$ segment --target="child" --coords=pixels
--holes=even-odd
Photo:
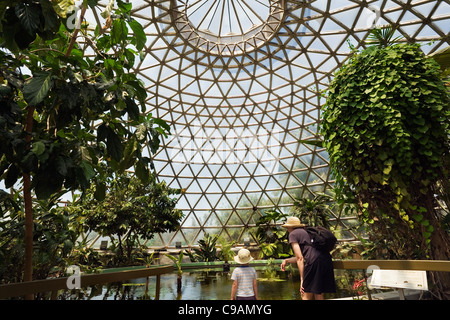
[[[249,266],[248,263],[253,260],[248,249],[242,249],[238,251],[238,255],[233,258],[240,265],[235,268],[231,276],[231,279],[234,280],[232,287],[231,296],[231,300],[257,300],[257,279],[256,272],[254,268]]]

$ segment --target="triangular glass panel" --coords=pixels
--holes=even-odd
[[[253,203],[248,199],[245,193],[241,194],[241,197],[237,204],[237,208],[251,208],[253,207]]]
[[[191,208],[194,208],[196,203],[197,203],[201,196],[201,194],[198,194],[190,193],[188,188],[188,190],[186,194],[187,201],[190,205]]]
[[[288,188],[286,192],[291,198],[292,199],[298,199],[302,197],[303,192],[303,188]]]
[[[232,213],[232,211],[231,209],[227,210],[223,210],[224,209],[220,210],[216,210],[215,213],[216,215],[219,219],[223,226],[224,225],[230,225],[229,220]]]
[[[195,214],[197,218],[200,223],[201,226],[205,226],[206,222],[211,214],[211,211],[209,210],[196,210]],[[203,208],[198,208],[201,209],[205,209]]]
[[[220,202],[221,199],[223,195],[220,193],[213,193],[211,192],[207,194],[207,200],[210,206],[210,208],[216,208]],[[210,190],[209,188],[208,190]]]
[[[201,239],[202,238],[200,235],[200,230],[194,229],[184,229],[183,232],[184,237],[186,240],[188,246],[192,246],[197,245],[197,239]]]
[[[270,206],[275,206],[275,205],[272,201],[267,195],[265,192],[262,192],[261,196],[258,203],[258,206],[267,206],[272,207]]]
[[[315,184],[323,182],[323,180],[314,173],[316,172],[311,171],[309,175],[307,184],[309,185],[310,184]]]

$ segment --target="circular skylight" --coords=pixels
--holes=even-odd
[[[335,70],[347,60],[352,50],[365,48],[364,41],[373,27],[388,24],[397,28],[396,36],[402,36],[404,41],[421,43],[426,54],[449,45],[450,7],[448,1],[421,0],[413,1],[400,0],[356,1],[332,0],[273,1],[267,0],[171,0],[167,1],[145,0],[133,1],[133,16],[141,22],[148,36],[147,46],[135,68],[148,90],[147,112],[164,119],[171,125],[171,136],[164,140],[161,148],[154,158],[157,173],[160,180],[165,180],[171,187],[187,189],[177,205],[186,214],[180,231],[161,235],[147,244],[154,246],[174,246],[177,240],[184,245],[195,245],[205,232],[219,234],[226,239],[242,242],[245,237],[255,242],[255,223],[266,210],[275,209],[289,214],[295,197],[310,197],[317,192],[324,192],[333,181],[328,168],[328,156],[325,149],[302,142],[319,138],[320,109],[325,100],[324,94]],[[348,229],[358,220],[343,213],[332,219],[340,238],[352,240],[358,238]]]
[[[223,0],[212,0],[180,1],[175,2],[182,5],[186,15],[189,20],[197,30],[203,30],[216,36],[218,43],[221,37],[227,37],[231,35],[244,35],[254,28],[261,27],[266,21],[269,16],[270,10],[270,1],[242,0],[235,1]]]
[[[234,56],[252,51],[267,42],[274,36],[282,22],[283,11],[283,1],[253,0],[240,0],[236,1],[224,0],[196,0],[192,1],[175,0],[171,2],[171,14],[177,30],[182,37],[196,49],[203,50],[210,54]]]

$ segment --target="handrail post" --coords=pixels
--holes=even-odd
[[[50,300],[55,300],[57,299],[58,291],[59,290],[53,290],[52,292],[51,290],[51,295]]]
[[[162,276],[158,275],[156,277],[156,285],[155,300],[159,300],[160,296],[160,281],[161,277]]]

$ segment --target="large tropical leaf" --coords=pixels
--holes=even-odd
[[[121,142],[121,140],[119,136],[113,130],[109,128],[107,135],[107,151],[111,158],[118,162],[120,162],[123,156],[123,152],[124,148]]]
[[[19,20],[24,28],[29,34],[29,35],[34,36],[36,32],[39,28],[40,22],[40,7],[33,4],[21,3],[16,5],[15,10],[16,15]]]
[[[326,147],[325,146],[325,144],[323,140],[299,140],[299,143],[306,144],[322,148]]]
[[[128,25],[132,28],[136,42],[136,49],[139,51],[143,49],[146,43],[147,38],[143,28],[141,24],[135,20],[131,20]]]
[[[365,42],[368,44],[376,45],[380,47],[386,47],[400,41],[403,38],[400,36],[396,36],[398,37],[393,38],[395,33],[398,29],[391,27],[393,26],[383,26],[385,27],[378,28],[374,28],[370,33],[368,37],[369,40]]]
[[[30,105],[34,106],[38,104],[43,101],[43,100],[47,95],[53,83],[51,78],[51,74],[46,72],[42,72],[40,73],[36,73],[30,81],[26,82],[24,86],[23,93],[25,99]]]

